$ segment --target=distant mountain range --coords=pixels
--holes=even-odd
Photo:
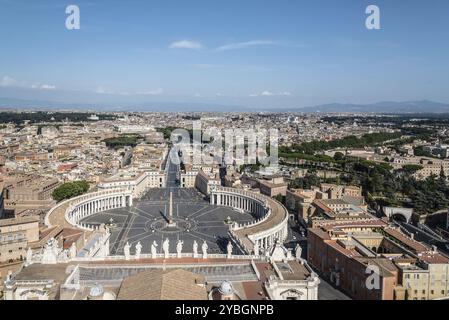
[[[449,113],[449,104],[430,101],[426,100],[420,101],[413,101],[399,102],[387,101],[370,104],[347,104],[335,103],[297,109],[303,112],[311,112],[334,113],[344,112],[353,113]]]
[[[270,112],[298,112],[313,113],[317,112],[324,113],[449,113],[449,104],[425,100],[419,101],[408,101],[402,102],[386,101],[370,104],[352,104],[334,103],[308,107],[288,108],[261,108],[230,105],[224,105],[209,103],[191,103],[169,102],[157,102],[133,104],[129,105],[91,104],[64,103],[53,101],[48,101],[30,100],[11,98],[4,98],[0,97],[0,109],[54,110],[106,111],[143,111],[186,112],[255,112],[259,111]]]

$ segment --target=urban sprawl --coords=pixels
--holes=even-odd
[[[0,300],[38,299],[43,300],[127,300],[138,299],[161,300],[316,300],[320,299],[413,300],[447,299],[449,295],[449,126],[449,116],[427,114],[221,113],[194,112],[182,113],[30,111],[6,111],[0,112]],[[172,133],[177,129],[186,129],[193,142],[194,122],[199,122],[204,133],[208,128],[264,131],[277,130],[277,160],[269,164],[260,161],[244,162],[232,157],[214,154],[213,139],[197,141],[203,153],[222,160],[209,163],[185,161],[195,152],[189,143],[180,143]],[[245,138],[239,137],[243,153],[253,152]],[[237,145],[223,141],[224,150],[232,155]]]

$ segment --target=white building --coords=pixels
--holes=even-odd
[[[138,198],[144,195],[149,189],[154,188],[160,188],[165,187],[166,183],[166,177],[163,172],[155,171],[143,171],[141,172],[122,172],[111,177],[109,177],[101,181],[98,185],[99,190],[115,189],[119,188],[131,191],[134,197]]]

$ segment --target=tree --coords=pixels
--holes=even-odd
[[[412,174],[424,168],[420,165],[408,164],[402,167],[404,171],[410,174]]]
[[[336,152],[334,155],[334,160],[339,161],[343,160],[344,158],[344,154],[341,152]]]
[[[58,202],[63,200],[72,198],[83,194],[89,190],[89,185],[87,181],[82,180],[82,181],[67,182],[57,188],[53,191],[52,196]]]

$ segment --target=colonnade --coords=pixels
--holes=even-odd
[[[109,190],[90,194],[84,195],[71,201],[69,206],[66,211],[65,216],[66,220],[72,225],[81,228],[91,229],[88,226],[80,225],[79,221],[93,214],[104,211],[130,206],[132,206],[133,197],[130,191],[120,190]]]
[[[285,224],[280,227],[281,228],[276,228],[277,230],[273,229],[266,233],[267,234],[262,234],[250,235],[249,238],[255,243],[253,244],[258,244],[259,248],[267,249],[273,246],[276,242],[276,241],[280,241],[282,242],[287,238],[288,234],[288,226],[289,225]]]
[[[252,213],[257,219],[256,221],[231,228],[232,232],[230,233],[234,238],[246,251],[253,252],[256,245],[261,249],[266,250],[274,245],[278,241],[282,242],[288,237],[288,211],[283,205],[268,197],[249,191],[225,187],[216,187],[211,191],[210,200],[211,204],[231,207]],[[244,237],[248,238],[250,242],[246,239]]]
[[[231,193],[213,192],[210,198],[210,203],[215,205],[219,205],[231,207],[249,212],[258,218],[264,217],[268,210],[266,203],[262,201],[254,198],[250,195],[242,194]]]

